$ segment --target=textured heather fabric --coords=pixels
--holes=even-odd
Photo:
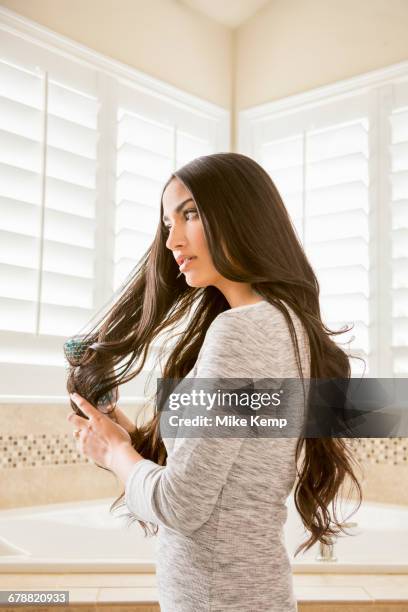
[[[166,467],[145,459],[137,463],[127,479],[125,490],[127,508],[138,518],[159,526],[157,572],[159,599],[162,612],[297,612],[289,557],[285,547],[283,527],[287,517],[286,500],[294,485],[296,473],[294,454],[296,438],[203,438],[163,438],[168,454]],[[298,378],[299,374],[288,327],[283,315],[276,307],[264,301],[254,304],[230,309],[217,316],[209,327],[195,365],[186,377],[209,378]],[[304,377],[310,378],[309,344],[303,326],[293,311],[289,309],[297,334]]]

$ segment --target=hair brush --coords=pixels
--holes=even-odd
[[[84,336],[75,336],[67,340],[63,345],[64,353],[69,365],[77,368],[81,367],[82,358],[89,347],[92,346],[92,342],[84,340]],[[119,395],[117,387],[102,395],[95,406],[99,411],[105,414],[109,414],[115,410]],[[88,418],[74,403],[74,411],[81,417]]]

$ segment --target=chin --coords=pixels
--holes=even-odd
[[[196,278],[189,278],[187,275],[185,279],[187,284],[192,287],[196,287],[199,288],[208,286],[208,283]]]

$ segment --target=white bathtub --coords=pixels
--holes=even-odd
[[[125,520],[118,515],[125,513],[123,508],[116,510],[114,516],[108,512],[113,499],[58,504],[0,511],[0,573],[39,572],[64,573],[68,572],[135,573],[154,573],[157,541],[156,537],[145,538],[143,530],[137,522],[127,529]],[[334,551],[337,561],[315,561],[319,545],[314,545],[310,550],[294,559],[293,554],[297,546],[305,539],[303,526],[291,496],[288,501],[288,519],[285,525],[285,539],[294,573],[408,573],[408,508],[370,503],[364,503],[348,521],[358,522],[358,527],[348,530],[355,535],[338,537]],[[343,502],[342,508],[348,515],[350,506]]]

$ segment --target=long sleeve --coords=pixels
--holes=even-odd
[[[137,518],[172,529],[185,535],[190,535],[208,520],[212,513],[232,466],[236,462],[243,438],[201,437],[176,439],[173,450],[168,457],[166,466],[160,466],[147,459],[138,462],[129,476],[125,488],[125,499],[128,508]],[[255,324],[243,326],[243,318],[221,314],[215,319],[208,330],[197,361],[195,379],[252,378],[260,344],[264,342],[264,336]]]

